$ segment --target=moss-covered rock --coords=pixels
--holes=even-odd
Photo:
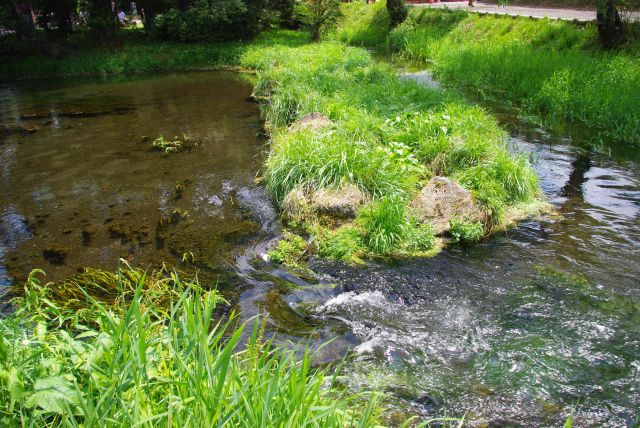
[[[451,219],[463,218],[472,223],[484,222],[484,213],[476,203],[471,193],[466,189],[454,181],[446,177],[437,176],[430,180],[417,195],[410,204],[410,209],[414,217],[422,223],[427,223],[431,224],[436,235],[440,235],[450,230]]]

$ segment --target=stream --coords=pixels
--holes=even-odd
[[[453,246],[434,258],[370,263],[360,266],[320,260],[310,261],[317,277],[300,277],[264,261],[264,254],[279,234],[277,213],[257,178],[266,151],[258,105],[250,101],[251,82],[241,75],[223,72],[193,72],[155,76],[16,82],[0,86],[0,287],[22,283],[32,268],[42,268],[51,282],[70,277],[86,266],[114,270],[121,259],[140,267],[174,266],[186,275],[197,273],[202,285],[218,287],[245,321],[261,313],[279,342],[299,347],[307,344],[317,350],[317,363],[332,362],[348,355],[340,382],[353,391],[381,391],[386,393],[384,422],[394,426],[410,416],[465,416],[469,426],[560,426],[573,410],[575,414],[574,426],[634,426],[640,407],[640,151],[618,149],[605,154],[589,152],[582,143],[586,136],[566,137],[518,120],[516,112],[486,103],[509,133],[512,150],[532,152],[543,191],[558,213],[557,217],[524,221],[516,227],[472,247]],[[154,150],[151,141],[161,135],[168,139],[185,134],[200,144],[177,153]]]

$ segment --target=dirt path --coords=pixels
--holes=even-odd
[[[496,14],[514,16],[527,16],[535,18],[547,18],[567,20],[576,20],[586,22],[596,20],[596,11],[549,8],[528,7],[520,6],[512,6],[500,7],[497,5],[479,1],[476,1],[474,7],[469,9],[477,13],[488,14]],[[468,1],[457,1],[453,2],[426,4],[415,4],[416,7],[421,7],[460,9],[468,8]]]

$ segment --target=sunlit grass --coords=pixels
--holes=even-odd
[[[398,54],[406,58],[432,62],[434,72],[441,80],[458,84],[475,90],[492,92],[498,97],[515,102],[530,112],[542,115],[549,120],[573,120],[598,129],[601,134],[618,141],[636,144],[640,143],[640,98],[635,95],[640,92],[640,65],[637,54],[637,45],[631,44],[620,52],[606,53],[599,49],[595,25],[580,26],[562,21],[519,19],[507,17],[484,17],[464,12],[422,10],[412,10],[409,20],[389,34],[389,43]]]
[[[213,320],[214,309],[222,302],[217,292],[203,290],[196,282],[185,282],[173,275],[167,279],[175,291],[164,307],[146,296],[149,288],[146,275],[133,275],[139,279],[132,294],[120,300],[129,302],[120,306],[110,306],[87,297],[87,317],[77,317],[64,303],[52,300],[50,285],[41,285],[35,272],[26,283],[24,296],[15,302],[17,311],[0,320],[0,425],[10,427],[175,426],[185,427],[218,426],[268,427],[281,426],[338,427],[371,425],[375,401],[341,392],[326,369],[312,368],[313,356],[307,352],[299,354],[272,345],[263,335],[258,322],[252,327],[237,324],[233,319],[223,323]],[[121,289],[128,289],[128,271],[124,270],[117,274]]]
[[[266,118],[271,137],[270,151],[265,166],[266,186],[276,201],[281,203],[292,190],[301,188],[311,192],[326,188],[338,188],[345,182],[351,183],[373,198],[374,204],[362,210],[371,214],[354,229],[361,237],[355,240],[352,234],[320,233],[321,251],[344,259],[346,248],[361,252],[360,241],[374,254],[427,250],[433,246],[433,237],[428,227],[416,228],[405,213],[405,207],[426,181],[435,175],[450,176],[459,180],[472,191],[493,222],[499,222],[503,211],[509,206],[534,200],[539,194],[538,182],[526,156],[511,155],[507,147],[503,132],[492,117],[483,109],[469,105],[454,93],[399,79],[391,66],[376,62],[365,49],[348,47],[338,41],[295,47],[251,48],[241,57],[241,65],[258,70],[258,81],[253,92],[267,101]],[[290,129],[291,124],[310,112],[321,112],[334,123],[322,129]]]

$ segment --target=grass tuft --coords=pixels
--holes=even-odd
[[[375,402],[363,403],[361,398],[340,392],[326,369],[312,369],[313,355],[285,350],[263,340],[258,321],[245,333],[246,325],[235,327],[235,320],[215,323],[212,316],[221,299],[216,292],[203,290],[196,282],[185,282],[174,276],[176,294],[167,311],[159,309],[144,293],[146,277],[140,278],[132,298],[118,310],[91,300],[93,315],[91,325],[72,322],[74,316],[47,298],[49,285],[42,285],[33,274],[25,288],[26,293],[16,312],[0,320],[0,423],[4,426],[80,427],[101,426],[125,427],[138,426],[243,426],[259,427],[290,426],[328,427],[370,426]],[[125,269],[116,274],[119,279],[129,276]]]

